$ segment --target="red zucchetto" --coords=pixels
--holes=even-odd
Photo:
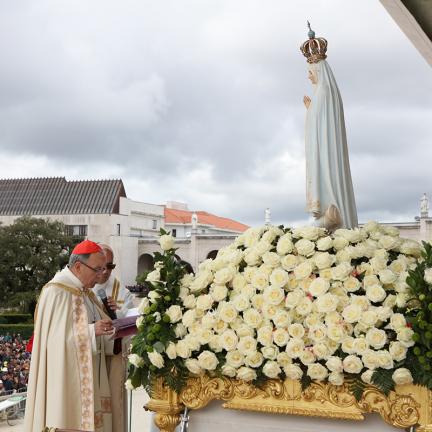
[[[103,253],[102,248],[96,243],[92,241],[88,240],[84,240],[84,241],[76,245],[72,252],[72,254],[77,255],[90,254],[95,253],[99,253],[97,252]]]

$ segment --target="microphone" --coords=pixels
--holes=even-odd
[[[97,294],[100,298],[104,306],[109,317],[113,320],[117,319],[117,316],[115,311],[111,309],[110,305],[109,305],[105,290],[101,288],[97,292]],[[121,338],[118,338],[114,340],[113,354],[116,355],[122,352],[122,343]]]
[[[111,309],[110,305],[109,305],[107,297],[104,289],[99,289],[97,292],[97,294],[100,298],[102,302],[105,307],[106,311],[108,315],[112,320],[117,319],[117,316],[115,311]]]

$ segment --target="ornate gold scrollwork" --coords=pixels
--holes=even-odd
[[[426,388],[415,386],[401,386],[386,396],[373,386],[367,386],[361,400],[357,401],[346,384],[341,386],[313,382],[303,393],[299,382],[290,380],[283,381],[269,380],[262,388],[258,388],[247,382],[226,378],[204,376],[190,378],[186,386],[179,395],[168,388],[159,380],[155,381],[153,396],[146,408],[157,412],[155,423],[165,432],[172,432],[179,421],[179,414],[185,406],[191,409],[201,409],[214,400],[222,400],[225,408],[260,412],[298,415],[357,420],[364,420],[364,414],[376,412],[389,424],[401,428],[407,428],[418,424],[417,432],[432,432],[432,395]]]

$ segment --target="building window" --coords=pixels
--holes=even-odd
[[[157,220],[152,220],[152,229],[157,229]]]
[[[172,236],[175,237],[176,237],[176,233],[177,235],[176,230],[177,229],[172,229]]]
[[[75,237],[86,237],[87,235],[87,225],[66,225],[66,230],[65,230],[67,235]]]
[[[121,224],[117,224],[117,235],[120,236],[121,234]]]

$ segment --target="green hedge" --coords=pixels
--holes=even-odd
[[[0,324],[0,335],[6,335],[7,333],[11,334],[15,334],[20,333],[24,338],[28,339],[33,333],[34,325],[32,324]]]
[[[14,324],[31,323],[33,319],[32,315],[30,314],[16,313],[3,313],[5,314],[0,314],[0,325],[3,324]]]

